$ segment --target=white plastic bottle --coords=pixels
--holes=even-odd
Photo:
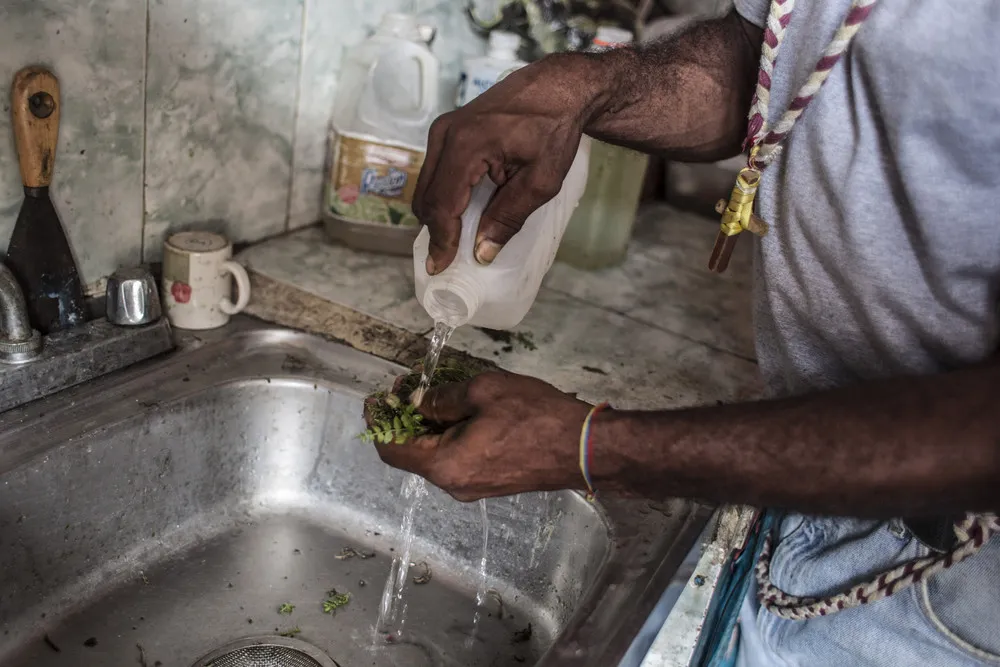
[[[543,278],[551,266],[566,226],[585,189],[588,169],[590,140],[584,137],[560,191],[555,197],[529,216],[521,229],[501,250],[491,265],[481,265],[474,259],[474,245],[480,219],[496,188],[487,175],[473,190],[470,203],[463,214],[461,240],[456,258],[446,270],[434,276],[428,276],[425,266],[429,245],[429,232],[423,228],[413,246],[416,296],[433,320],[455,327],[465,324],[504,330],[517,326],[525,316],[535,300]]]
[[[463,106],[480,95],[493,85],[507,72],[524,66],[528,64],[518,59],[517,52],[521,45],[521,38],[515,33],[494,30],[490,33],[488,52],[486,56],[465,59],[462,66],[456,102],[457,107]]]
[[[407,14],[387,13],[372,36],[346,52],[339,80],[331,124],[329,170],[324,201],[324,221],[327,233],[355,248],[408,255],[418,231],[418,222],[410,207],[417,177],[423,163],[429,126],[439,112],[438,89],[440,63],[427,47],[416,17]]]

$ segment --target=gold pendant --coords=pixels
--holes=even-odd
[[[760,182],[761,172],[748,166],[740,171],[728,202],[724,199],[720,199],[716,206],[716,211],[722,216],[720,229],[709,262],[709,270],[720,273],[724,272],[728,265],[740,233],[747,230],[759,236],[766,234],[768,230],[768,224],[753,213],[754,200]]]

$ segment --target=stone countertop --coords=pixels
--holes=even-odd
[[[607,401],[620,409],[664,409],[745,400],[759,395],[751,325],[751,243],[740,243],[726,275],[710,274],[706,266],[718,227],[711,221],[658,203],[641,209],[627,259],[619,268],[587,273],[557,262],[547,276],[532,309],[510,338],[468,326],[457,329],[446,354],[471,355],[517,373],[532,375],[590,402]],[[433,323],[414,297],[412,259],[360,252],[329,242],[321,228],[312,227],[250,246],[236,258],[251,271],[252,297],[246,312],[265,320],[345,342],[358,349],[409,366],[422,359]],[[645,667],[679,667],[687,664],[728,542],[741,539],[737,532],[708,546],[694,571],[710,584],[685,589],[643,663]]]

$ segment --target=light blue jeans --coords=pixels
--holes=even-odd
[[[754,584],[742,604],[739,622],[739,647],[736,662],[738,667],[901,667],[924,665],[935,667],[975,667],[1000,665],[1000,536],[994,535],[981,551],[965,561],[891,597],[825,617],[804,621],[782,620],[757,605]],[[900,563],[930,553],[899,521],[885,522],[788,515],[780,523],[780,539],[772,560],[772,582],[789,594],[803,596],[822,596],[838,593]]]

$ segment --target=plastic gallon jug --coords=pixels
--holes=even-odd
[[[473,189],[470,203],[462,216],[462,231],[457,257],[447,269],[435,276],[428,276],[425,266],[429,245],[429,233],[425,227],[415,241],[413,250],[416,292],[417,298],[434,320],[455,327],[465,324],[503,330],[513,328],[521,322],[535,300],[543,278],[552,264],[565,228],[586,187],[590,145],[591,139],[584,137],[559,193],[552,199],[529,216],[522,227],[504,247],[491,265],[481,265],[474,259],[474,246],[480,218],[496,189],[495,185],[487,176]]]
[[[409,254],[418,229],[418,222],[410,208],[417,177],[423,163],[429,126],[438,114],[439,62],[427,47],[415,16],[391,13],[385,15],[373,36],[346,52],[338,84],[331,125],[329,171],[324,200],[324,225],[330,236],[356,248],[396,254]]]

